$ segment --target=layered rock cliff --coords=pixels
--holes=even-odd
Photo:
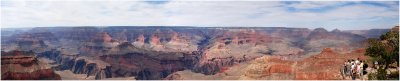
[[[59,80],[61,79],[59,75],[54,72],[53,69],[44,63],[43,63],[36,58],[34,54],[29,54],[34,52],[15,51],[7,52],[3,52],[2,50],[1,59],[1,75],[2,75],[1,79],[4,80]]]
[[[63,54],[59,51],[58,51],[52,50],[54,51],[48,51],[44,52],[37,56],[42,57],[49,58],[50,60],[54,60],[55,62],[58,66],[54,67],[56,70],[69,70],[76,74],[84,74],[88,75],[85,77],[94,76],[95,76],[95,79],[99,79],[110,78],[112,77],[111,68],[112,67],[108,64],[103,62],[103,61],[90,58],[83,56],[75,55],[71,55]]]

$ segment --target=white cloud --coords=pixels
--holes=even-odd
[[[316,8],[330,6],[345,4],[347,2],[337,1],[304,1],[306,2],[301,2],[288,5],[290,6],[288,7],[293,7],[301,9]]]
[[[287,10],[288,7],[293,7],[297,9],[303,9],[323,7],[329,5],[334,5],[346,3],[347,2],[302,2],[298,4],[287,5],[281,2],[271,1],[230,1],[226,2],[222,1],[214,2],[216,1],[175,1],[159,4],[151,4],[146,2],[126,1],[36,1],[32,2],[18,1],[2,1],[1,8],[1,27],[26,27],[49,26],[118,26],[122,25],[137,26],[152,26],[156,25],[163,26],[260,26],[269,27],[273,26],[286,27],[306,27],[310,28],[323,27],[330,29],[338,28],[341,29],[367,29],[360,27],[375,28],[388,28],[398,23],[398,10],[388,10],[384,7],[373,6],[369,5],[358,4],[347,6],[342,6],[326,12],[318,12],[300,11],[292,12]],[[387,21],[391,23],[369,23],[377,21]],[[390,5],[397,5],[399,4],[388,3],[384,3]],[[395,20],[393,21],[388,21],[387,19]]]

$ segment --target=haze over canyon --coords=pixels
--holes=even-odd
[[[336,29],[331,31],[321,28],[312,29],[304,28],[268,27],[196,27],[184,26],[180,27],[168,26],[111,26],[103,27],[86,26],[82,27],[46,27],[24,28],[2,28],[1,33],[1,64],[2,80],[17,79],[27,79],[31,80],[48,79],[63,79],[76,80],[87,79],[91,80],[98,79],[123,79],[154,80],[158,79],[171,80],[213,80],[217,79],[240,80],[258,79],[279,80],[319,80],[324,79],[335,80],[339,80],[343,79],[340,73],[341,64],[349,59],[359,58],[364,60],[368,58],[364,55],[368,38],[377,38],[384,33],[395,30],[399,30],[397,26],[392,29],[348,30],[340,30]]]

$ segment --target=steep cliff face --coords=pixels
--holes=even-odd
[[[99,60],[93,60],[86,57],[81,57],[76,59],[74,65],[71,70],[73,73],[78,74],[86,74],[88,78],[90,76],[95,76],[95,79],[99,79],[110,78],[112,77],[111,68],[111,66],[105,63],[101,63],[103,62]]]
[[[93,58],[88,58],[83,56],[73,55],[68,55],[62,54],[58,51],[48,51],[40,54],[39,57],[43,57],[48,58],[55,61],[58,66],[55,67],[56,70],[71,70],[73,73],[78,74],[86,74],[88,78],[90,76],[95,76],[95,79],[98,79],[111,78],[112,75],[111,70],[111,66],[99,60],[91,59]]]
[[[2,50],[1,61],[1,71],[2,75],[1,79],[4,80],[59,80],[61,79],[59,75],[54,73],[53,69],[49,67],[45,64],[41,62],[32,54],[27,54],[30,52],[19,51],[3,52]]]

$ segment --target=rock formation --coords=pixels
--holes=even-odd
[[[112,39],[110,35],[106,32],[101,32],[97,34],[97,35],[94,39],[99,42],[107,42],[105,43],[111,42]]]
[[[151,39],[150,44],[155,45],[160,45],[161,44],[160,39],[157,35],[152,35],[150,39],[150,41]]]
[[[108,64],[100,60],[92,59],[94,58],[82,57],[78,57],[78,55],[68,55],[62,54],[58,51],[56,51],[52,50],[54,51],[49,51],[41,53],[39,56],[39,57],[43,57],[48,58],[56,61],[54,62],[60,65],[54,68],[57,70],[71,70],[73,73],[78,74],[86,74],[88,78],[90,76],[95,76],[95,79],[99,79],[110,78],[112,77],[111,68],[112,67]]]
[[[32,54],[27,54],[30,52],[19,51],[3,52],[2,50],[1,61],[1,73],[2,75],[1,79],[4,80],[59,80],[61,79],[59,75],[55,73],[54,72],[52,68],[41,62]]]
[[[135,42],[142,43],[142,44],[145,43],[145,38],[143,34],[140,34],[138,38],[136,38]]]

